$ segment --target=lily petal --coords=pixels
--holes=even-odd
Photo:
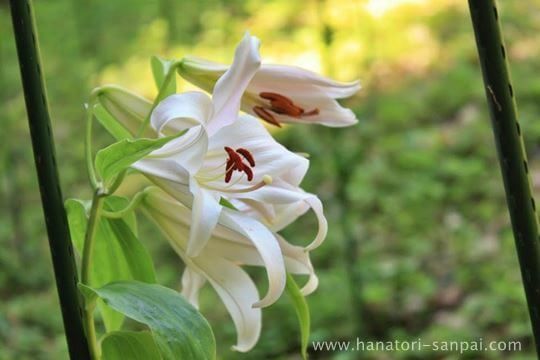
[[[250,91],[257,93],[271,90],[292,97],[301,96],[299,97],[308,96],[313,92],[314,88],[318,89],[325,93],[327,97],[336,98],[345,98],[353,95],[361,89],[359,81],[349,82],[339,82],[299,67],[282,65],[264,64],[254,77],[250,86]]]
[[[166,98],[158,104],[152,113],[150,121],[153,128],[160,134],[164,136],[168,136],[198,125],[206,125],[211,116],[212,108],[212,101],[209,96],[201,92],[197,92],[193,91],[180,94],[175,94]]]
[[[302,248],[301,247],[292,245],[279,235],[277,237],[281,248],[284,255],[287,269],[288,272],[294,274],[309,275],[308,281],[306,283],[301,289],[302,294],[306,296],[315,291],[318,286],[318,278],[315,273],[309,257],[309,253]]]
[[[219,129],[234,122],[239,112],[242,95],[256,72],[260,67],[261,62],[258,50],[261,42],[255,37],[251,36],[246,32],[245,36],[236,49],[233,64],[217,82],[213,90],[214,113],[214,117],[208,127],[208,131],[210,135],[214,134]]]
[[[318,230],[314,239],[306,248],[306,250],[312,250],[321,245],[327,234],[328,228],[328,224],[324,214],[322,202],[320,200],[316,195],[305,192],[299,188],[292,188],[284,184],[270,184],[250,193],[242,194],[245,198],[256,200],[264,203],[296,205],[299,201],[303,201],[313,210],[318,222]],[[287,208],[282,208],[283,210],[287,210]]]
[[[261,300],[253,305],[255,307],[263,307],[268,306],[275,302],[281,295],[285,287],[286,277],[285,266],[282,254],[278,243],[274,235],[264,226],[259,222],[238,212],[226,209],[223,209],[220,219],[222,224],[243,235],[250,240],[257,249],[264,263],[267,272],[268,280],[268,292]]]
[[[261,309],[252,307],[252,305],[259,297],[257,289],[254,283],[244,270],[230,262],[218,257],[200,256],[193,263],[200,269],[204,269],[204,275],[212,285],[224,304],[232,318],[236,328],[237,334],[237,344],[233,346],[233,350],[244,352],[251,350],[258,340],[260,335],[262,322]]]
[[[197,181],[192,180],[190,183],[190,189],[193,195],[192,214],[192,219],[188,244],[187,251],[188,256],[193,257],[199,255],[201,251],[208,242],[211,236],[213,230],[217,224],[223,207],[219,204],[219,200],[213,197],[211,192],[203,190],[198,186]]]
[[[187,267],[186,267],[183,273],[181,282],[182,284],[182,289],[181,293],[194,307],[199,308],[198,298],[199,292],[201,288],[204,284],[206,280],[205,277]]]

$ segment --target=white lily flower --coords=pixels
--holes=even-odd
[[[350,97],[360,89],[359,81],[345,83],[332,80],[307,70],[294,66],[263,64],[256,72],[247,87],[242,97],[241,109],[273,125],[279,126],[283,123],[293,123],[320,124],[332,127],[343,127],[353,125],[357,122],[355,114],[349,109],[343,107],[335,100]],[[195,85],[209,92],[215,91],[214,86],[230,68],[225,65],[193,57],[186,57],[182,61],[178,71],[181,76]]]
[[[189,256],[197,256],[206,244],[222,212],[221,200],[241,199],[273,204],[290,204],[304,201],[314,210],[319,220],[319,231],[309,249],[319,246],[326,234],[327,226],[320,201],[315,195],[302,192],[299,185],[308,168],[308,160],[291,152],[275,141],[263,126],[248,115],[238,116],[241,96],[260,64],[257,51],[258,41],[247,34],[237,49],[233,65],[217,82],[212,99],[203,93],[193,92],[173,95],[165,99],[156,107],[151,116],[151,125],[160,137],[187,130],[186,134],[172,141],[146,158],[135,163],[134,167],[150,177],[152,181],[192,209],[192,223],[187,251]]]
[[[238,210],[249,214],[262,222],[273,231],[278,231],[287,226],[312,207],[304,200],[309,197],[316,208],[322,208],[315,196],[304,192],[298,187],[307,170],[308,160],[301,160],[296,164],[284,170],[281,176],[285,182],[273,178],[272,184],[265,185],[266,190],[275,189],[279,192],[279,184],[293,188],[297,199],[289,198],[277,204],[274,200],[264,203],[245,197],[241,198],[242,193],[236,193],[233,198],[226,196]],[[145,116],[151,110],[151,102],[125,89],[115,86],[107,86],[99,89],[100,104],[116,119],[123,128],[132,134],[137,132]],[[162,177],[152,177],[155,183],[167,189],[185,204],[191,204],[192,194],[186,187],[168,183],[167,179],[175,180],[176,176],[174,169],[176,165],[171,159],[161,159],[160,161],[169,170],[160,172]],[[310,250],[317,246],[324,239],[327,225],[321,209],[317,214],[319,218],[319,231],[315,241],[307,248]],[[205,96],[195,92],[181,95],[188,104],[192,98],[196,103],[198,98],[201,98],[201,102],[210,102]],[[152,138],[159,135],[152,127],[148,127],[145,132],[145,136]],[[164,126],[163,130],[175,132]],[[199,124],[193,120],[188,124]],[[254,124],[246,124],[246,129]],[[269,136],[262,130],[265,137]],[[205,112],[202,116],[208,116]],[[289,196],[292,191],[288,191]]]
[[[271,249],[262,249],[236,227],[235,223],[246,221],[250,223],[252,219],[228,208],[222,211],[219,222],[212,232],[211,240],[198,257],[187,256],[188,239],[191,223],[191,210],[160,190],[149,191],[143,202],[146,215],[150,217],[164,233],[174,249],[183,260],[186,266],[182,279],[182,293],[193,305],[198,306],[198,292],[207,280],[214,288],[231,315],[237,331],[237,344],[233,348],[239,351],[249,351],[257,342],[261,329],[261,309],[252,305],[260,303],[257,288],[246,272],[242,269],[241,265],[265,266],[268,273],[281,272],[279,263],[284,264],[289,273],[310,276],[301,291],[306,295],[316,289],[318,282],[307,253],[303,248],[292,245],[278,235],[262,230],[253,236],[261,237],[260,246]],[[273,252],[272,260],[266,257]],[[277,245],[277,254],[273,247]]]

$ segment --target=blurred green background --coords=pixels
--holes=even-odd
[[[229,63],[235,46],[247,28],[262,40],[261,54],[266,62],[296,64],[342,80],[361,79],[364,90],[346,102],[361,119],[355,128],[329,129],[317,126],[290,126],[274,133],[291,150],[310,153],[312,166],[304,185],[307,190],[321,195],[331,228],[326,243],[311,255],[320,279],[320,289],[308,298],[312,314],[312,340],[424,340],[520,340],[523,352],[466,354],[424,352],[416,353],[370,353],[360,358],[387,359],[534,359],[527,313],[487,111],[471,26],[465,0],[203,0],[195,1],[155,0],[35,0],[35,8],[64,195],[68,197],[90,197],[83,160],[84,102],[93,86],[114,82],[151,97],[155,95],[149,64],[149,56],[180,57],[191,54]],[[40,204],[7,2],[0,0],[0,185],[0,359],[65,359],[67,353]],[[534,187],[540,187],[540,76],[540,0],[499,2],[507,48]],[[221,359],[298,359],[299,337],[294,311],[286,296],[263,313],[263,332],[257,347],[247,355],[230,351],[236,337],[232,322],[211,287],[202,292],[202,311],[214,327]],[[178,289],[182,264],[163,239],[144,228],[140,239],[151,249],[161,283]],[[309,215],[284,232],[292,243],[307,243],[315,223]],[[312,353],[312,359],[357,359],[356,353]],[[111,139],[98,130],[98,142],[105,144]],[[191,88],[180,79],[179,91]],[[264,273],[254,272],[264,287]]]

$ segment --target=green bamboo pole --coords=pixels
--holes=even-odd
[[[516,104],[507,66],[506,54],[498,21],[498,13],[495,0],[469,0],[469,5],[484,81],[485,89],[490,111],[491,119],[506,195],[525,292],[536,346],[537,354],[540,354],[540,247],[535,203],[530,187],[526,154],[524,148],[517,116]]]
[[[65,331],[71,359],[89,360],[89,351],[81,317],[82,311],[77,285],[78,280],[71,241],[63,202],[55,159],[54,146],[44,84],[42,79],[37,36],[34,25],[32,5],[30,0],[10,0],[12,20],[17,48],[27,111],[31,137],[40,189],[42,203],[49,240],[57,289],[60,301]]]

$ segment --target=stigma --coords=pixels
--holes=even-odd
[[[320,111],[317,108],[307,111],[293,102],[290,98],[280,94],[271,92],[261,92],[259,95],[261,99],[269,101],[269,105],[265,106],[254,106],[253,110],[260,118],[269,123],[276,126],[281,127],[281,123],[276,119],[275,114],[288,116],[298,118],[318,115]]]

